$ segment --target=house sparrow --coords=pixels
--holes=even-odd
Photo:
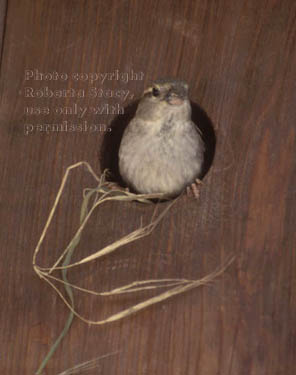
[[[191,188],[195,196],[199,196],[197,186],[200,182],[199,177],[202,169],[205,148],[200,131],[191,120],[191,106],[188,97],[188,84],[183,81],[170,79],[155,81],[152,86],[145,90],[137,108],[136,114],[130,122],[124,132],[119,149],[119,170],[122,178],[130,188],[139,193],[163,193],[169,197],[174,197],[181,193],[184,188]]]

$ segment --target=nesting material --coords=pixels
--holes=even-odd
[[[58,374],[59,375],[67,375],[80,374],[83,372],[89,372],[89,371],[99,367],[102,360],[111,356],[113,356],[119,353],[119,351],[115,352],[109,353],[108,354],[97,357],[88,361],[86,361],[68,369]]]
[[[211,273],[202,278],[197,280],[179,279],[140,280],[111,290],[102,292],[89,290],[69,283],[67,279],[67,272],[70,268],[81,266],[86,263],[107,255],[117,250],[122,246],[151,234],[155,228],[173,206],[177,199],[169,202],[160,214],[156,215],[155,211],[150,223],[144,227],[141,222],[139,228],[79,261],[71,263],[71,258],[74,251],[80,240],[81,235],[89,220],[94,211],[107,201],[137,201],[146,204],[151,204],[150,199],[166,199],[165,195],[161,194],[135,194],[128,191],[117,189],[114,190],[114,185],[106,180],[106,172],[103,173],[101,177],[97,176],[91,167],[87,162],[82,161],[68,167],[63,178],[55,200],[33,255],[33,266],[34,270],[38,276],[52,287],[69,309],[71,313],[67,324],[67,328],[57,341],[61,340],[70,325],[74,315],[86,323],[94,325],[101,325],[119,320],[129,316],[147,307],[163,301],[171,297],[185,292],[189,290],[209,283],[224,272],[229,265],[233,262],[234,257],[227,258],[224,263]],[[97,183],[97,187],[84,189],[83,194],[83,200],[80,215],[80,223],[79,227],[68,245],[51,267],[42,267],[37,264],[37,256],[53,218],[63,192],[68,178],[71,171],[80,167],[84,167],[90,173]],[[86,317],[80,315],[75,308],[72,288],[87,293],[103,297],[128,293],[138,293],[144,290],[153,289],[166,288],[166,290],[151,298],[149,298],[139,303],[101,320],[91,320]],[[61,290],[57,287],[57,283],[64,284],[67,296],[64,296]],[[57,270],[61,270],[62,278],[53,276],[53,272]],[[56,342],[56,346],[60,342]],[[52,352],[57,348],[55,347]]]

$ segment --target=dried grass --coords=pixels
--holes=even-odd
[[[67,277],[67,272],[70,268],[80,266],[86,263],[100,258],[117,250],[122,246],[142,238],[152,233],[155,228],[168,212],[177,199],[169,202],[160,214],[156,215],[156,209],[150,223],[144,227],[141,222],[139,228],[117,240],[105,247],[96,251],[92,254],[76,262],[71,263],[71,258],[75,249],[79,242],[82,233],[94,211],[98,209],[104,202],[111,201],[123,201],[127,202],[136,201],[146,204],[151,204],[151,199],[166,199],[165,194],[135,194],[128,191],[119,190],[114,189],[114,185],[106,181],[106,172],[103,173],[101,177],[97,176],[91,167],[87,162],[80,162],[68,167],[63,178],[54,203],[33,255],[33,268],[37,275],[51,286],[70,310],[70,314],[63,331],[51,349],[39,368],[36,374],[41,374],[43,369],[48,361],[67,332],[72,322],[74,315],[86,323],[94,325],[101,325],[119,320],[127,317],[147,307],[163,301],[171,297],[185,292],[189,290],[209,283],[222,274],[233,261],[234,257],[227,258],[225,262],[215,270],[201,279],[197,280],[179,279],[140,280],[124,286],[103,292],[94,291],[79,287],[68,282]],[[37,264],[37,256],[53,218],[66,184],[70,172],[74,169],[84,166],[97,183],[97,187],[92,189],[88,188],[83,190],[83,201],[80,216],[80,225],[69,244],[51,267],[42,267]],[[76,289],[83,292],[103,297],[122,294],[139,292],[149,289],[157,289],[159,288],[169,288],[168,290],[119,312],[101,320],[94,321],[80,315],[75,309],[72,289]],[[56,282],[64,284],[67,296],[66,298],[58,287],[53,283]],[[62,270],[62,279],[52,275],[55,270]]]

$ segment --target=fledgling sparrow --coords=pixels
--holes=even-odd
[[[205,149],[200,130],[196,126],[191,119],[191,107],[188,95],[188,83],[179,80],[171,79],[155,81],[152,86],[145,90],[139,104],[135,115],[128,125],[124,132],[119,151],[119,171],[126,184],[138,193],[164,193],[170,197],[177,196],[185,188],[189,186],[192,188],[194,195],[198,195],[197,184],[201,181],[197,180],[201,173]]]

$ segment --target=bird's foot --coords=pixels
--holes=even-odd
[[[202,185],[202,181],[201,180],[197,178],[194,183],[193,183],[186,188],[187,196],[191,196],[193,195],[195,199],[199,199],[200,193],[200,186]]]

